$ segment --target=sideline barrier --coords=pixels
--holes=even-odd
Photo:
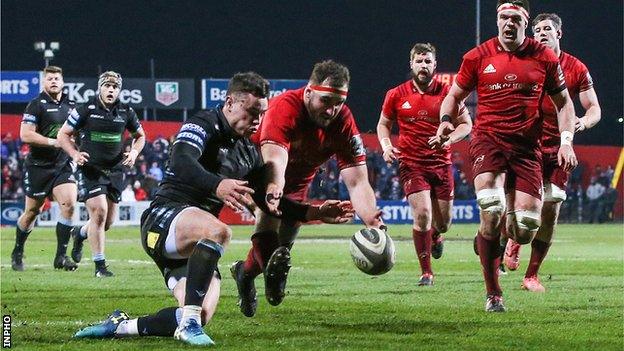
[[[412,223],[412,214],[409,205],[406,201],[379,201],[378,205],[383,211],[383,221],[389,224],[395,224]],[[123,226],[140,224],[140,218],[144,210],[149,207],[150,201],[141,201],[139,202],[120,202],[114,225]],[[454,205],[453,212],[453,223],[478,223],[479,218],[477,205],[475,200],[467,200],[463,201],[457,200]],[[235,212],[225,206],[219,217],[223,222],[233,225],[253,225],[256,221],[252,214],[247,211],[241,212]],[[24,203],[18,202],[2,201],[2,225],[15,226],[18,218],[23,213]],[[52,202],[50,207],[42,212],[39,216],[36,226],[50,227],[55,226],[60,215],[60,210],[57,202]],[[74,224],[84,224],[88,219],[88,213],[86,207],[83,203],[77,203],[73,219]],[[356,217],[355,223],[362,223]]]

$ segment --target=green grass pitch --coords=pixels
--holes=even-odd
[[[622,224],[606,225],[561,225],[540,275],[548,293],[538,294],[521,291],[520,284],[531,249],[523,246],[521,268],[501,278],[508,313],[490,314],[484,312],[484,286],[478,259],[472,251],[472,238],[477,227],[473,225],[454,225],[448,234],[443,257],[433,262],[436,279],[434,287],[417,287],[416,283],[420,273],[411,240],[410,226],[391,226],[389,234],[396,240],[397,262],[393,270],[383,276],[372,277],[359,272],[352,263],[348,250],[348,237],[360,227],[353,225],[316,225],[304,227],[293,252],[293,264],[287,289],[288,294],[281,306],[271,307],[264,298],[262,279],[258,279],[259,307],[256,317],[246,318],[238,310],[234,283],[229,274],[229,263],[244,258],[249,247],[250,227],[234,227],[234,240],[219,263],[224,277],[221,300],[216,314],[206,329],[220,350],[544,350],[624,350],[624,238]],[[137,227],[116,227],[108,233],[106,252],[110,268],[117,276],[109,279],[94,279],[89,249],[85,249],[85,259],[76,272],[54,271],[52,265],[56,239],[52,229],[35,228],[26,245],[26,272],[13,272],[10,267],[10,253],[14,240],[14,228],[1,228],[1,299],[3,315],[12,315],[12,348],[19,350],[169,350],[189,348],[170,338],[136,338],[109,340],[72,340],[71,336],[81,327],[100,320],[117,307],[134,316],[145,315],[176,303],[165,288],[159,272],[141,248]]]

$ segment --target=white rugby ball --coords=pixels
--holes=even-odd
[[[350,252],[354,263],[358,269],[367,274],[372,275],[380,275],[389,271],[393,266],[395,262],[395,249],[393,241],[385,231],[375,228],[364,228],[355,233],[350,240]]]

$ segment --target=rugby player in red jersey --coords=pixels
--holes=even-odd
[[[565,79],[556,54],[549,48],[526,36],[525,31],[529,23],[529,0],[499,0],[497,6],[497,19],[498,35],[466,53],[456,79],[440,109],[441,122],[436,135],[445,135],[453,130],[452,118],[458,115],[460,104],[473,89],[478,91],[477,117],[473,129],[470,147],[477,201],[480,208],[480,225],[476,241],[485,280],[487,294],[485,310],[491,312],[505,312],[501,289],[498,282],[498,268],[500,261],[500,226],[502,217],[506,212],[506,229],[509,237],[521,244],[527,244],[535,237],[540,225],[542,201],[542,161],[540,147],[540,140],[542,133],[542,120],[540,108],[543,99],[552,99],[559,112],[557,116],[561,139],[557,157],[558,164],[566,171],[573,169],[578,163],[572,147],[574,128],[574,108],[565,84]]]
[[[337,159],[340,173],[347,187],[354,210],[367,227],[379,227],[383,225],[380,216],[382,212],[377,209],[374,192],[368,181],[365,149],[353,115],[345,103],[348,93],[350,77],[348,67],[331,60],[316,63],[307,86],[286,92],[270,100],[268,109],[262,120],[258,132],[251,138],[260,146],[264,161],[273,168],[273,175],[267,190],[268,202],[277,206],[282,195],[296,201],[303,201],[306,197],[307,189],[319,167],[334,155]],[[242,313],[250,318],[255,314],[257,303],[254,278],[264,272],[265,284],[265,294],[270,304],[277,305],[282,302],[290,263],[290,251],[301,224],[287,219],[276,219],[261,211],[256,211],[256,228],[252,238],[252,247],[245,261],[235,261],[231,268],[232,275],[236,281],[239,294],[239,305]]]
[[[531,245],[532,251],[529,264],[523,281],[522,288],[533,292],[546,292],[539,280],[537,274],[542,262],[546,255],[551,244],[561,204],[566,198],[566,188],[569,175],[557,162],[557,154],[560,143],[560,137],[557,118],[557,110],[552,101],[545,99],[541,106],[544,119],[542,141],[544,194],[544,202],[541,214],[541,225]],[[551,48],[559,58],[560,64],[565,75],[566,86],[572,99],[578,96],[585,113],[584,117],[575,117],[575,130],[579,132],[592,127],[598,123],[601,117],[601,111],[597,96],[593,86],[593,80],[586,66],[577,58],[561,50],[560,45],[560,40],[562,36],[562,20],[556,13],[541,13],[532,22],[533,27],[534,39]],[[520,245],[514,241],[510,239],[507,244],[504,261],[510,270],[518,269]]]
[[[410,65],[412,78],[387,92],[377,127],[377,135],[383,150],[383,157],[387,164],[399,159],[399,171],[402,184],[413,214],[413,224],[412,235],[422,274],[418,282],[419,287],[433,285],[434,278],[431,266],[431,256],[437,259],[442,256],[443,238],[440,234],[446,232],[451,224],[453,192],[454,186],[451,164],[450,144],[461,140],[469,134],[472,124],[468,110],[462,106],[455,129],[445,140],[431,136],[435,134],[439,125],[440,104],[450,89],[449,85],[437,81],[434,77],[437,64],[435,47],[429,43],[416,43],[410,51]],[[399,127],[399,138],[397,146],[393,146],[390,137],[392,126],[396,121]]]

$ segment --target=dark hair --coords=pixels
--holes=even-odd
[[[248,93],[260,98],[269,98],[269,82],[257,73],[249,71],[251,72],[237,73],[230,79],[226,95],[231,95],[237,93]]]
[[[312,84],[320,84],[328,79],[330,80],[329,84],[334,87],[340,87],[349,84],[350,80],[350,76],[349,69],[345,66],[332,60],[326,60],[315,64],[309,80]]]
[[[506,3],[510,3],[524,8],[526,11],[530,13],[530,9],[529,0],[498,0],[497,4],[497,8],[501,5]]]
[[[562,19],[555,13],[542,13],[538,15],[537,15],[532,22],[532,27],[534,27],[540,22],[546,20],[551,20],[555,26],[556,30],[560,30],[562,26]]]
[[[58,73],[62,75],[63,72],[61,67],[56,66],[48,66],[43,69],[44,74],[47,73]]]
[[[432,53],[435,58],[436,54],[436,48],[430,43],[416,43],[412,48],[410,51],[410,60],[413,59],[414,55],[417,54],[421,54]]]

